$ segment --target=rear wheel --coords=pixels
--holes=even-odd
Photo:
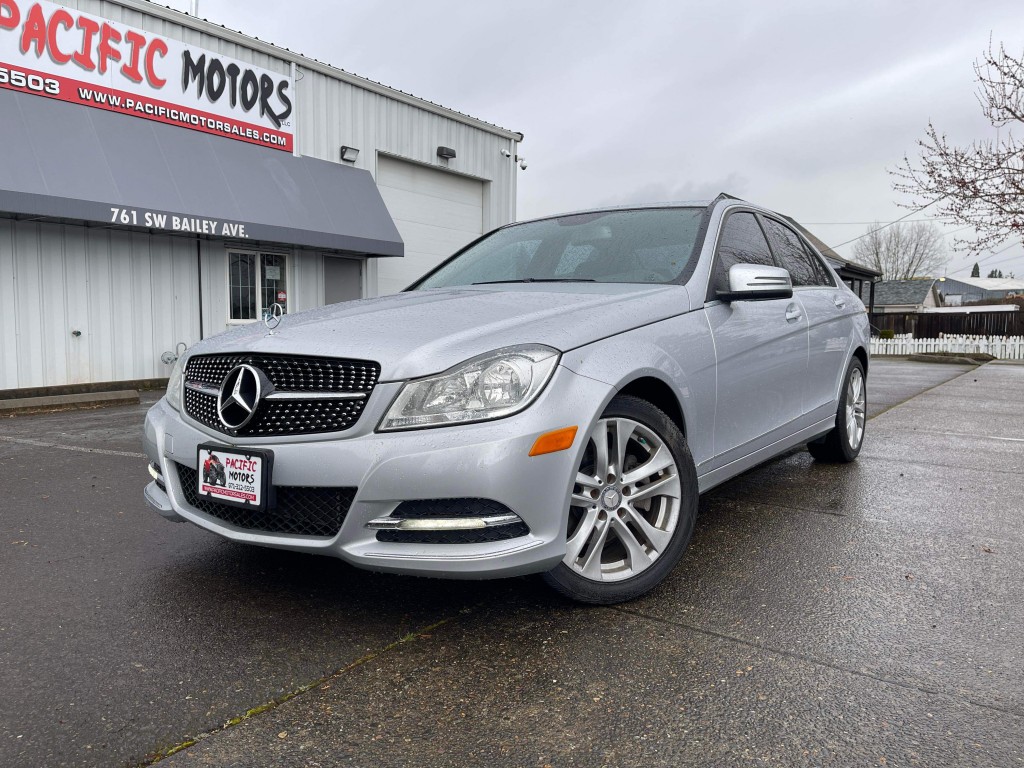
[[[616,396],[591,431],[571,494],[567,536],[567,553],[562,563],[544,576],[549,585],[570,598],[586,603],[609,604],[635,599],[662,582],[685,551],[692,535],[698,502],[695,466],[682,433],[670,418],[652,404],[632,396]]]
[[[866,423],[866,380],[863,365],[859,359],[854,356],[848,368],[839,402],[836,419],[836,426],[822,438],[817,441],[808,444],[808,450],[816,460],[824,462],[851,462],[856,459],[862,447]]]

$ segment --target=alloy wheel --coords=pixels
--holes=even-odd
[[[565,565],[588,580],[599,582],[619,581],[633,577],[649,568],[670,544],[679,520],[681,488],[678,466],[670,448],[654,430],[635,420],[615,417],[600,419],[591,433],[574,485],[571,500]]]
[[[848,444],[853,451],[857,451],[863,438],[866,412],[866,389],[863,374],[859,368],[853,368],[847,385],[846,402],[846,428]]]

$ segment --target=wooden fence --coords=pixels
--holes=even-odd
[[[898,335],[909,334],[918,339],[935,339],[945,334],[980,336],[1024,336],[1024,311],[1010,312],[973,311],[959,313],[872,313],[869,318],[875,334],[882,330],[888,330]]]

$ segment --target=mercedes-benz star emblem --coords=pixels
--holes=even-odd
[[[282,305],[279,303],[273,303],[264,313],[264,322],[267,328],[271,330],[275,329],[280,324],[284,311]]]
[[[219,419],[224,426],[232,430],[242,429],[254,416],[260,400],[264,393],[263,377],[257,369],[244,363],[232,369],[223,380],[217,402],[217,408]]]

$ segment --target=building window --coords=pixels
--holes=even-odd
[[[275,303],[280,304],[285,313],[288,308],[287,277],[287,257],[282,254],[229,251],[228,259],[229,322],[248,322],[263,318]]]

